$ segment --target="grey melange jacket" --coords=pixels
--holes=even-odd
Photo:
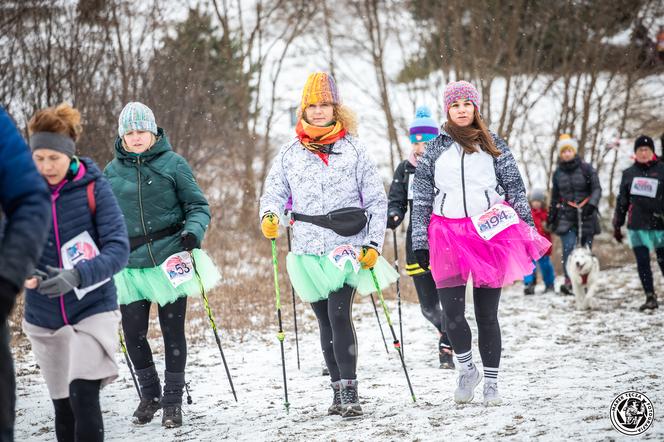
[[[260,218],[269,212],[281,215],[289,198],[292,197],[292,212],[310,215],[322,215],[334,210],[347,207],[362,207],[366,209],[370,218],[367,226],[362,232],[350,237],[343,237],[326,228],[316,226],[307,222],[296,221],[292,226],[293,237],[292,250],[293,254],[304,254],[323,255],[329,253],[337,246],[349,244],[358,249],[363,246],[371,246],[381,252],[386,225],[387,199],[383,183],[374,162],[370,159],[363,144],[349,134],[335,143],[326,165],[319,156],[308,150],[296,139],[281,147],[266,178],[263,195],[260,200]]]
[[[412,250],[429,249],[428,238],[428,228],[431,216],[434,211],[434,202],[441,192],[447,190],[438,188],[436,184],[436,172],[437,160],[450,149],[454,149],[455,141],[443,130],[438,137],[428,142],[424,154],[418,161],[413,184],[413,207],[411,216],[412,236]],[[523,181],[516,162],[505,141],[491,132],[495,145],[501,153],[497,158],[493,158],[493,172],[495,176],[496,187],[492,190],[492,195],[487,195],[488,208],[499,199],[506,201],[515,211],[522,220],[531,226],[534,224]],[[450,184],[451,188],[457,192],[451,199],[457,202],[471,198],[476,201],[482,199],[485,195],[465,195],[464,173],[459,173],[461,180]],[[469,176],[475,173],[487,173],[486,169],[463,171]],[[468,216],[474,215],[482,211],[468,214]],[[454,179],[451,175],[445,179]],[[479,191],[471,188],[470,191]]]

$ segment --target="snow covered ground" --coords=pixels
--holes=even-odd
[[[600,311],[575,312],[572,298],[554,294],[523,297],[520,283],[504,291],[500,312],[504,346],[499,385],[505,404],[488,409],[481,404],[481,386],[472,404],[458,406],[451,400],[455,384],[455,372],[437,369],[435,330],[423,319],[416,304],[403,305],[405,354],[418,403],[411,402],[397,354],[390,347],[390,355],[385,352],[370,302],[357,302],[354,314],[360,349],[358,374],[364,417],[352,421],[325,415],[332,396],[325,377],[320,375],[321,357],[313,315],[308,310],[299,318],[302,370],[297,370],[294,335],[287,323],[286,348],[290,414],[284,411],[279,347],[273,329],[235,339],[222,335],[225,354],[230,365],[239,401],[234,403],[213,337],[190,347],[188,373],[194,404],[184,407],[184,427],[167,431],[160,426],[160,415],[147,426],[136,427],[129,420],[138,399],[122,355],[118,354],[122,377],[101,392],[107,441],[326,440],[406,440],[410,441],[465,440],[664,440],[664,390],[661,367],[664,363],[664,309],[646,314],[637,311],[643,300],[634,265],[606,271],[601,278]],[[52,406],[30,351],[17,351],[17,441],[54,441]],[[639,437],[624,436],[611,427],[608,408],[615,396],[630,389],[644,393],[654,404],[655,416],[653,426]],[[656,287],[664,286],[658,271]],[[472,305],[468,305],[467,317],[472,318]],[[473,356],[479,360],[476,343]]]

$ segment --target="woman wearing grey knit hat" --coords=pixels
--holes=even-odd
[[[118,199],[128,230],[131,251],[128,266],[115,277],[122,316],[122,323],[129,355],[135,368],[141,391],[141,400],[133,415],[135,424],[145,424],[151,421],[156,411],[163,407],[162,425],[166,427],[179,427],[182,423],[181,405],[184,385],[187,349],[184,329],[187,297],[201,294],[196,270],[206,291],[217,285],[220,279],[219,271],[207,254],[199,248],[210,221],[209,205],[186,160],[174,152],[163,129],[157,126],[154,115],[150,108],[140,102],[129,102],[119,116],[118,133],[115,143],[115,158],[106,168],[105,172]],[[166,353],[163,396],[160,382],[147,338],[151,303],[158,303],[158,312]]]

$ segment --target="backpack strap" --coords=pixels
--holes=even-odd
[[[96,213],[96,202],[94,193],[95,185],[95,180],[92,180],[87,184],[86,189],[88,204],[90,211],[94,219],[94,217]]]

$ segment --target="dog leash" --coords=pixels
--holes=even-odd
[[[577,239],[576,243],[577,247],[580,247],[582,243],[582,233],[583,235],[582,226],[583,225],[582,218],[582,208],[589,202],[589,197],[585,197],[579,204],[569,201],[566,202],[566,203],[577,210],[578,224]]]

